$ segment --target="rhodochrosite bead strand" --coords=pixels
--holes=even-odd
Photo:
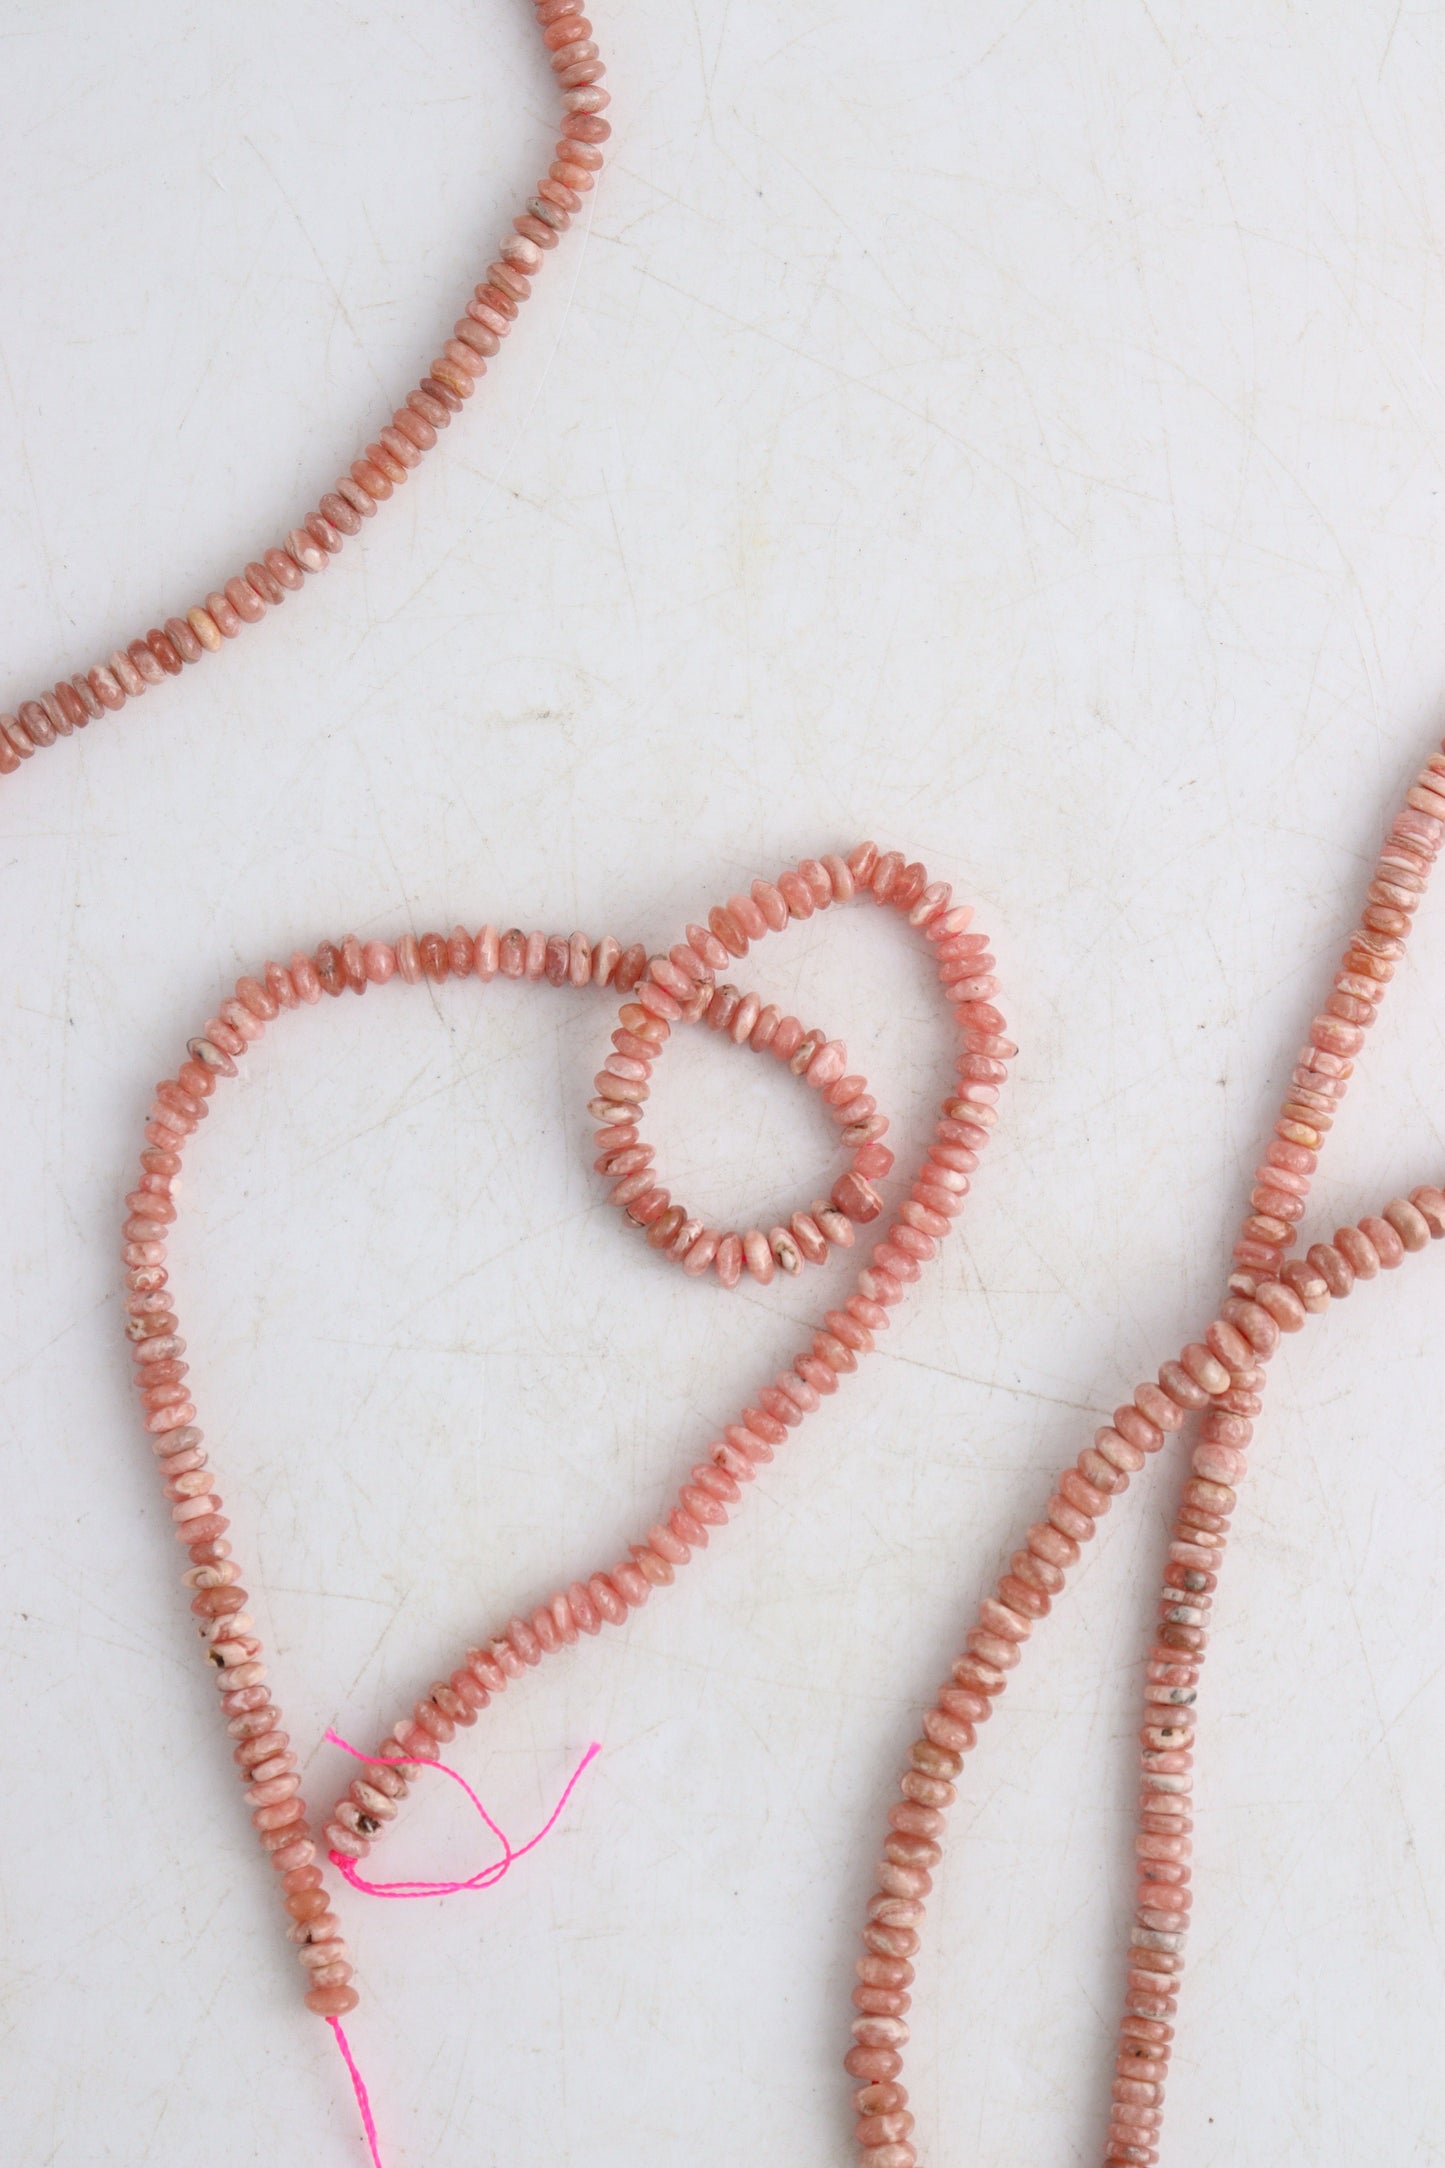
[[[180,1540],[188,1550],[185,1576],[261,1846],[272,1859],[306,1976],[308,2007],[337,2019],[356,2005],[349,1953],[325,1889],[294,1755],[269,1676],[192,1397],[168,1275],[176,1187],[188,1143],[221,1081],[282,1013],[396,981],[544,980],[556,988],[611,987],[625,996],[613,1043],[635,1066],[650,1063],[677,1022],[735,1023],[752,998],[717,984],[718,944],[739,961],[756,938],[834,903],[865,896],[893,908],[930,944],[942,990],[961,1034],[956,1082],[896,1215],[839,1307],[825,1313],[789,1369],[762,1385],[705,1451],[670,1510],[631,1546],[627,1558],[555,1593],[466,1653],[450,1676],[428,1688],[368,1760],[324,1827],[332,1855],[361,1859],[394,1818],[414,1779],[397,1754],[432,1762],[458,1730],[545,1656],[618,1623],[672,1579],[740,1503],[746,1486],[792,1432],[858,1366],[910,1284],[939,1251],[996,1119],[994,1103],[1013,1048],[991,999],[995,985],[970,917],[919,865],[864,844],[753,886],[787,906],[754,922],[731,901],[666,954],[649,958],[642,946],[485,927],[391,942],[327,941],[242,979],[188,1045],[186,1061],[156,1088],[124,1229],[128,1329],[145,1420]],[[655,1184],[631,1189],[640,1099],[615,1097],[601,1082],[591,1103],[613,1196],[656,1246],[672,1207]],[[809,1218],[819,1231],[835,1209],[849,1227],[883,1212],[873,1187],[892,1168],[874,1110],[859,1112],[860,1078],[832,1106],[849,1111],[853,1165]],[[769,1041],[824,1095],[846,1077],[842,1045],[774,1012]],[[730,1283],[743,1267],[724,1242],[696,1229],[665,1244],[690,1270]],[[647,1080],[604,1067],[601,1078]]]
[[[1422,771],[1390,829],[1366,892],[1366,907],[1291,1075],[1289,1090],[1256,1172],[1225,1298],[1203,1334],[1136,1391],[1065,1472],[978,1613],[957,1661],[924,1718],[889,1815],[877,1888],[867,1908],[847,2072],[855,2079],[856,2136],[866,2168],[914,2168],[919,2158],[902,2070],[913,1969],[925,1908],[959,1774],[1038,1621],[1047,1615],[1103,1515],[1169,1435],[1197,1415],[1190,1476],[1172,1526],[1152,1643],[1145,1660],[1136,1841],[1137,1882],[1103,2168],[1151,2168],[1156,2161],[1190,1905],[1194,1712],[1229,1526],[1262,1398],[1266,1365],[1284,1334],[1445,1232],[1445,1193],[1424,1186],[1292,1259],[1319,1154],[1403,947],[1445,832],[1445,747]]]
[[[975,968],[960,986],[958,949],[972,914],[952,905],[947,885],[930,883],[923,868],[864,843],[848,858],[803,863],[817,909],[825,907],[818,867],[828,874],[828,901],[848,901],[861,893],[897,909],[932,945],[943,989],[962,1035],[957,1085],[942,1106],[932,1142],[895,1217],[845,1302],[826,1313],[789,1370],[761,1386],[692,1470],[671,1511],[653,1524],[620,1563],[561,1589],[465,1653],[459,1666],[420,1697],[377,1750],[382,1757],[401,1751],[429,1761],[493,1699],[548,1655],[623,1619],[666,1585],[739,1506],[747,1485],[799,1424],[835,1391],[889,1324],[889,1312],[947,1235],[996,1117],[994,1103],[1013,1047],[990,1000],[994,981]],[[687,940],[695,963],[679,963],[679,948],[651,961],[630,1007],[667,1025],[709,1013],[714,994],[711,965],[692,927]],[[380,1762],[362,1771],[334,1811],[324,1833],[334,1853],[363,1858],[385,1830],[407,1788],[406,1773],[383,1768],[384,1785],[372,1781]],[[712,1271],[727,1284],[736,1274],[710,1244],[696,1272]],[[605,1110],[618,1103],[593,1100],[605,1141],[632,1123],[612,1123]],[[696,979],[692,995],[672,991],[667,973],[679,969]],[[793,886],[794,904],[779,925],[810,914]],[[690,1241],[706,1245],[708,1231],[698,1228]],[[803,1043],[802,1026],[793,1025],[795,1048]],[[665,1224],[659,1210],[648,1237]],[[636,1217],[643,1200],[635,1198],[627,1208]],[[788,894],[789,875],[776,886]]]
[[[464,406],[516,319],[548,252],[555,248],[594,185],[611,125],[602,116],[611,99],[602,86],[604,71],[581,0],[533,0],[533,9],[561,95],[563,114],[552,162],[510,229],[428,372],[334,486],[289,533],[196,604],[114,651],[105,661],[61,681],[0,716],[0,775],[13,773],[33,752],[113,711],[222,647],[318,574],[404,482]]]

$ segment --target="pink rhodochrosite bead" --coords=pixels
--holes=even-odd
[[[610,137],[600,52],[579,12],[552,19],[545,0],[535,6],[545,46],[562,30],[566,43],[550,52],[562,111],[553,161],[512,219],[484,282],[476,287],[451,338],[364,453],[284,538],[185,612],[116,649],[103,663],[0,714],[0,775],[13,774],[34,753],[109,711],[113,712],[232,641],[320,572],[437,443],[438,433],[461,411],[531,291],[530,281],[566,232],[602,161],[601,145]]]

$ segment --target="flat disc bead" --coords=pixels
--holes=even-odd
[[[323,2017],[338,2017],[348,2013],[357,2007],[359,2000],[357,1992],[348,1985],[330,1985],[311,1989],[305,1997],[306,2008]]]

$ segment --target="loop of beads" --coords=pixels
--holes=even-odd
[[[1445,834],[1445,746],[1416,779],[1378,857],[1360,921],[1293,1070],[1289,1090],[1255,1176],[1225,1298],[1203,1334],[1140,1386],[1064,1473],[975,1619],[960,1656],[922,1721],[892,1809],[863,1933],[847,2072],[855,2081],[856,2135],[864,2168],[915,2168],[919,2158],[901,2069],[923,1911],[961,1771],[1038,1622],[1047,1616],[1100,1519],[1171,1433],[1200,1418],[1181,1504],[1174,1517],[1143,1690],[1136,1847],[1137,1881],[1102,2168],[1154,2168],[1190,1910],[1194,1711],[1225,1547],[1271,1358],[1285,1333],[1445,1234],[1445,1191],[1425,1185],[1291,1259],[1322,1145],[1391,978]]]
[[[888,1128],[861,1075],[849,1074],[846,1046],[715,977],[762,938],[856,893],[848,862],[834,856],[804,862],[711,910],[707,925],[689,924],[684,941],[650,960],[634,1000],[621,1008],[613,1052],[596,1076],[589,1111],[599,1120],[597,1170],[615,1179],[609,1195],[656,1249],[694,1277],[713,1271],[724,1286],[737,1286],[744,1270],[765,1286],[778,1270],[793,1276],[855,1240],[855,1228],[879,1217],[883,1203],[873,1184],[891,1172],[894,1154],[880,1141]],[[723,1231],[692,1217],[656,1179],[653,1148],[640,1142],[640,1125],[654,1063],[678,1021],[701,1022],[738,1045],[770,1053],[820,1094],[850,1154],[850,1166],[825,1197],[771,1230]],[[941,964],[992,965],[982,937],[956,932],[939,943]]]
[[[728,1015],[732,989],[714,985],[715,941],[734,957],[752,940],[822,905],[865,895],[899,913],[928,943],[961,1041],[956,1076],[921,1164],[845,1300],[825,1313],[788,1369],[763,1384],[692,1468],[671,1506],[617,1564],[570,1583],[464,1654],[457,1668],[425,1691],[377,1748],[323,1826],[332,1858],[362,1859],[396,1816],[416,1776],[396,1756],[425,1762],[542,1658],[629,1617],[727,1523],[758,1471],[873,1349],[895,1306],[949,1233],[996,1119],[995,1101],[1011,1055],[981,939],[967,932],[971,914],[919,865],[865,843],[844,858],[813,860],[721,908],[663,958],[613,940],[486,928],[362,943],[354,934],[242,978],[188,1046],[187,1059],[155,1091],[123,1232],[127,1322],[143,1416],[188,1564],[184,1575],[259,1841],[279,1877],[313,2012],[337,2019],[357,2004],[349,1952],[327,1890],[290,1740],[276,1704],[190,1388],[166,1261],[184,1152],[220,1083],[283,1012],[390,983],[507,977],[565,987],[608,986],[627,996],[618,1031],[656,1045],[636,1024]],[[638,1149],[630,1102],[600,1095],[608,1159]],[[844,1182],[868,1183],[857,1154],[880,1150],[881,1118],[856,1112],[848,1127],[866,1130]],[[807,1067],[826,1051],[819,1082],[845,1057],[819,1037]],[[790,1062],[811,1036],[782,1018],[796,1031]]]
[[[604,71],[581,0],[533,0],[533,8],[560,92],[563,115],[553,161],[519,214],[428,373],[313,511],[272,547],[196,605],[113,652],[104,663],[63,680],[0,716],[0,776],[13,773],[37,751],[134,699],[230,641],[318,574],[407,479],[468,399],[510,331],[548,252],[555,248],[594,186],[611,126],[602,116],[611,99],[602,86]]]

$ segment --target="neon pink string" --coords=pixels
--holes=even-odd
[[[371,2109],[368,2092],[352,2053],[344,2030],[338,2018],[332,2015],[327,2021],[332,2029],[353,2085],[370,2151],[375,2168],[384,2168],[379,2149],[379,2137]]]
[[[371,1883],[360,1876],[351,1860],[333,1850],[330,1859],[351,1886],[364,1894],[393,1898],[409,1898],[435,1896],[494,1886],[516,1861],[535,1848],[554,1829],[582,1775],[601,1750],[599,1742],[590,1743],[543,1827],[523,1845],[515,1849],[462,1775],[447,1765],[411,1756],[380,1757],[362,1753],[329,1728],[324,1738],[358,1761],[396,1766],[406,1764],[436,1770],[460,1785],[482,1820],[503,1847],[503,1857],[464,1881]],[[339,2019],[332,2015],[327,2021],[333,2031],[355,2093],[374,2168],[384,2168],[379,2147],[379,2136],[364,2082]]]
[[[507,1873],[514,1862],[536,1848],[557,1824],[584,1772],[601,1751],[599,1741],[590,1743],[543,1827],[523,1845],[514,1848],[465,1778],[448,1765],[411,1756],[380,1757],[360,1752],[330,1729],[324,1737],[358,1761],[394,1766],[406,1764],[436,1771],[460,1785],[485,1825],[503,1847],[503,1856],[465,1880],[372,1882],[362,1877],[353,1861],[335,1850],[329,1855],[332,1863],[351,1887],[362,1893],[387,1898],[424,1898],[492,1887]]]

